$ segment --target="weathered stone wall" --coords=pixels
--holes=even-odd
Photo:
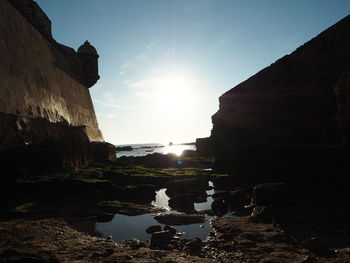
[[[65,71],[71,71],[71,66],[64,55],[40,32],[15,8],[6,0],[0,0],[0,55],[1,59],[0,68],[1,75],[0,82],[0,112],[10,114],[14,114],[26,119],[35,118],[43,118],[48,120],[53,123],[64,122],[72,126],[85,126],[86,134],[90,141],[104,141],[98,126],[93,106],[89,92],[87,88],[68,75]]]
[[[233,168],[242,164],[253,166],[254,160],[261,158],[263,163],[270,162],[270,166],[282,159],[281,152],[288,152],[287,145],[292,145],[294,153],[298,152],[294,146],[300,147],[300,153],[303,147],[317,147],[321,145],[339,145],[343,142],[350,139],[350,106],[349,101],[350,87],[349,83],[350,61],[350,16],[348,16],[290,54],[282,58],[271,65],[227,92],[220,97],[220,110],[212,117],[213,127],[211,136],[219,165]],[[249,150],[244,146],[249,144]]]
[[[103,137],[98,125],[88,87],[83,85],[84,79],[79,58],[73,49],[57,43],[51,36],[51,22],[35,2],[31,0],[0,0],[0,162],[7,167],[10,172],[13,167],[22,170],[39,170],[40,166],[46,170],[76,169],[87,165],[95,160],[113,159],[114,151],[112,145],[103,144]],[[99,152],[107,158],[97,156]],[[101,142],[96,144],[90,142]]]

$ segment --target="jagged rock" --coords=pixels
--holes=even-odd
[[[145,233],[151,234],[155,232],[160,232],[161,230],[161,226],[159,225],[155,225],[148,227],[145,231],[147,232]],[[164,230],[166,230],[165,228]]]

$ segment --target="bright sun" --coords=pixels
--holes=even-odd
[[[176,112],[188,110],[191,104],[190,98],[193,91],[194,85],[192,80],[183,76],[176,74],[169,74],[169,75],[159,78],[156,84],[154,96],[155,98],[155,102],[161,109],[172,113],[176,113]]]

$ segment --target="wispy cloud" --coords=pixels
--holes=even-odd
[[[130,109],[130,106],[125,104],[125,102],[120,102],[121,100],[116,99],[114,94],[109,92],[106,92],[102,94],[102,99],[95,99],[94,102],[104,107],[109,108],[121,110],[126,110]]]

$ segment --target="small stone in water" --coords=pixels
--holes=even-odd
[[[108,240],[112,240],[112,236],[109,236],[105,239]]]
[[[200,225],[200,228],[204,228],[204,225]]]

